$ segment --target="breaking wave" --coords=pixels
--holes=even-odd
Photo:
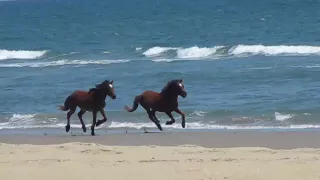
[[[161,56],[161,54],[162,54],[169,51],[170,50],[176,50],[180,48],[168,47],[161,47],[155,46],[157,47],[153,47],[149,49],[142,53],[144,55],[147,57],[154,57]]]
[[[36,51],[18,50],[0,50],[0,60],[15,59],[36,59],[41,57],[47,53],[47,51]]]
[[[278,112],[275,112],[275,120],[279,121],[283,121],[288,120],[294,117],[294,115],[290,114],[282,114]]]
[[[30,62],[16,63],[4,64],[0,64],[0,67],[31,67],[35,68],[42,67],[59,66],[68,65],[78,65],[97,64],[107,64],[122,63],[129,62],[129,60],[56,60],[58,61],[40,62]]]
[[[235,46],[223,46],[205,47],[201,47],[195,46],[186,48],[178,47],[160,47],[158,46],[147,49],[146,51],[142,53],[144,56],[154,58],[154,57],[159,58],[163,58],[192,59],[199,59],[216,58],[227,57],[250,56],[260,55],[269,56],[304,56],[313,55],[320,56],[320,46],[296,45],[277,45],[273,46],[255,45],[244,45],[240,44]]]
[[[239,55],[243,54],[256,55],[260,54],[261,55],[285,55],[289,56],[289,55],[293,56],[298,55],[296,56],[305,55],[320,55],[320,46],[308,46],[304,45],[298,46],[289,46],[285,45],[273,46],[253,45],[237,45],[239,46],[232,47],[229,52],[232,55]]]
[[[170,56],[170,54],[165,54],[173,51],[174,55],[175,53],[175,58],[183,59],[198,58],[204,58],[209,57],[217,52],[218,49],[225,48],[222,46],[218,46],[210,48],[200,48],[196,46],[188,48],[184,48],[166,47],[160,47],[156,46],[158,47],[153,47],[149,49],[142,53],[144,55],[147,57],[157,57]]]

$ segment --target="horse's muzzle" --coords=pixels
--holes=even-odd
[[[182,92],[181,95],[184,99],[185,98],[187,97],[187,92]]]
[[[113,99],[116,99],[116,95],[114,95],[110,97]]]

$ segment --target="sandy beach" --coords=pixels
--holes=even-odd
[[[310,147],[305,143],[319,137],[319,133],[313,132],[301,134],[297,132],[267,133],[258,132],[252,133],[190,133],[146,134],[132,134],[104,135],[93,137],[87,136],[69,137],[43,136],[0,136],[0,169],[1,179],[22,179],[26,180],[55,179],[114,179],[121,180],[134,179],[145,180],[149,179],[158,180],[176,179],[191,180],[212,179],[223,180],[227,179],[242,180],[276,180],[280,179],[301,180],[320,180],[320,149],[319,144],[314,143],[316,147]],[[197,138],[199,142],[207,143],[207,148],[191,141]],[[194,138],[180,142],[182,137],[188,139],[188,135]],[[265,143],[266,147],[259,146],[256,142]],[[135,139],[136,144],[130,143]],[[224,146],[221,140],[222,136],[223,137]],[[283,146],[288,148],[281,148],[279,144]],[[213,144],[208,142],[217,142]]]

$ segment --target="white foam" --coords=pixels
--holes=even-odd
[[[171,47],[163,47],[155,46],[157,47],[153,47],[142,53],[144,55],[148,57],[153,57],[160,56],[161,54],[170,50],[175,50],[179,48]]]
[[[309,66],[304,66],[307,68],[320,68],[320,65],[311,65]]]
[[[218,49],[223,48],[223,46],[218,46],[210,48],[205,48],[207,47],[200,48],[196,46],[188,48],[181,48],[177,49],[177,58],[187,59],[192,58],[205,58],[210,56],[214,54],[215,54]]]
[[[195,111],[191,113],[190,116],[197,116],[204,117],[207,112],[203,111]]]
[[[206,124],[199,122],[189,122],[187,123],[186,124],[186,129],[222,129],[238,130],[257,129],[286,129],[290,128],[295,129],[316,128],[320,128],[320,125],[298,125],[278,126],[277,127],[271,126],[246,126],[226,125],[222,125]],[[140,129],[144,129],[151,128],[155,129],[157,128],[154,123],[150,122],[151,123],[142,123],[122,122],[113,122],[108,126],[104,125],[103,128],[123,128]],[[161,123],[161,127],[168,129],[183,129],[180,124],[181,123],[177,122],[171,125],[165,125],[165,123]],[[79,127],[80,129],[80,124]]]
[[[195,46],[187,48],[175,47],[163,47],[155,46],[157,47],[153,47],[142,53],[147,57],[158,57],[164,55],[164,53],[165,53],[170,50],[174,50],[176,54],[176,57],[174,58],[181,59],[190,59],[195,58],[197,59],[202,58],[206,58],[215,54],[217,50],[224,47],[225,46],[217,46],[209,48],[205,47],[199,47]],[[166,62],[171,62],[167,59],[163,59],[161,60],[157,60],[157,62],[165,61]]]
[[[0,60],[15,59],[36,59],[42,57],[48,51],[34,51],[20,50],[14,51],[16,50],[0,50]]]
[[[97,64],[107,64],[122,63],[129,62],[129,60],[56,60],[58,61],[40,62],[28,62],[20,63],[4,64],[0,64],[0,67],[31,67],[35,68],[42,67],[59,66],[68,65],[78,65]]]
[[[158,58],[152,61],[159,62],[169,62],[177,60],[196,60],[217,59],[237,57],[247,57],[256,55],[275,56],[302,56],[315,55],[320,56],[320,46],[298,45],[274,45],[270,46],[260,45],[246,45],[240,44],[230,47],[226,53],[220,52],[219,54],[218,50],[221,49],[228,48],[225,46],[201,47],[196,46],[190,47],[162,47],[156,46],[149,49],[142,53],[144,56],[148,57]],[[168,51],[172,51],[176,53],[175,57],[163,59],[158,59],[165,55]]]
[[[34,118],[36,114],[13,114],[13,115],[10,119],[10,121],[18,121],[32,119]]]
[[[155,59],[151,61],[156,62],[171,62],[176,60],[180,60],[178,59]]]
[[[42,128],[64,128],[67,122],[62,122],[55,118],[45,118],[41,121],[37,119],[35,114],[28,114],[22,115],[18,114],[14,114],[9,120],[8,122],[0,123],[0,129],[19,129]],[[186,129],[219,129],[232,130],[269,129],[297,129],[316,128],[320,128],[320,125],[297,125],[279,126],[273,127],[275,126],[251,126],[229,125],[223,125],[207,124],[200,122],[186,122]],[[157,129],[154,123],[150,122],[137,123],[129,122],[113,122],[110,124],[104,124],[96,128],[98,129],[109,128],[117,129],[115,128],[132,129],[145,129],[149,128],[153,129]],[[166,129],[183,129],[179,121],[171,125],[167,125],[163,122],[161,126]],[[71,124],[71,128],[81,128],[81,123],[77,124]],[[88,122],[85,126],[89,127],[92,125]]]
[[[244,55],[242,54],[257,55],[259,54],[264,55],[320,55],[320,46],[296,45],[298,46],[290,45],[276,45],[272,46],[256,45],[238,45],[229,49],[229,54],[232,55]]]
[[[57,123],[62,121],[58,120],[60,119],[49,117],[37,117],[37,114],[13,114],[12,117],[9,118],[7,122],[0,123],[0,129],[19,129],[38,128],[60,128],[65,127],[66,124],[64,123]],[[81,128],[81,125],[79,124],[74,124],[71,126]]]
[[[0,123],[0,129],[5,128],[12,128],[10,127],[16,128],[16,126],[22,127],[27,126],[32,126],[34,123],[35,114],[13,114],[13,115],[9,120],[8,122]]]
[[[284,121],[292,118],[293,116],[294,118],[294,115],[288,114],[282,114],[278,112],[275,112],[275,120],[280,121]]]

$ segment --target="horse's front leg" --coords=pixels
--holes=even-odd
[[[181,115],[182,117],[182,123],[181,123],[183,128],[185,128],[185,113],[184,113],[178,108],[176,108],[175,112]]]
[[[94,136],[95,136],[94,128],[96,123],[96,119],[97,111],[95,110],[92,111],[93,117],[93,119],[91,127],[91,135]]]
[[[166,113],[169,117],[171,120],[172,121],[168,121],[167,120],[166,125],[173,125],[171,124],[175,123],[175,119],[173,117],[171,112],[166,112]]]
[[[107,118],[105,112],[103,108],[102,107],[99,111],[103,117],[103,119],[102,120],[98,120],[96,124],[96,128],[97,127],[107,121]]]

